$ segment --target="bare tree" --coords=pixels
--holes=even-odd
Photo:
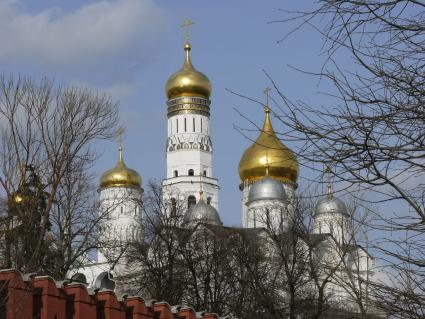
[[[185,278],[180,251],[180,245],[181,237],[186,235],[179,230],[186,208],[186,204],[181,201],[176,201],[172,203],[164,199],[164,193],[162,187],[151,181],[149,187],[143,200],[143,215],[142,228],[143,236],[142,240],[131,243],[128,254],[128,261],[133,269],[139,269],[136,274],[131,280],[135,290],[150,298],[157,300],[165,300],[172,304],[178,304],[182,302]]]
[[[59,87],[47,78],[38,83],[29,78],[17,78],[0,76],[0,116],[1,128],[0,151],[0,183],[2,191],[8,198],[7,216],[1,243],[6,246],[4,266],[15,267],[24,272],[50,273],[62,279],[70,267],[89,250],[98,245],[92,240],[98,215],[93,213],[95,205],[92,178],[90,170],[98,155],[92,142],[102,139],[109,139],[115,135],[118,116],[117,106],[108,96],[77,87]],[[28,232],[18,232],[19,241],[8,240],[8,236],[12,230],[28,224],[24,216],[29,216],[34,210],[38,212],[35,228]],[[32,242],[31,250],[23,250],[22,241]],[[27,184],[37,179],[36,186]],[[31,178],[27,175],[26,170],[32,174]],[[20,262],[16,263],[19,256]]]
[[[362,200],[371,217],[365,223],[369,230],[374,231],[368,245],[387,273],[387,278],[377,285],[376,298],[383,310],[396,317],[403,318],[423,318],[425,310],[424,296],[425,242],[425,193],[424,189],[425,127],[425,72],[424,68],[425,52],[425,4],[420,1],[401,0],[384,1],[318,0],[311,11],[285,12],[285,19],[273,22],[298,23],[285,37],[302,27],[311,26],[323,37],[325,63],[319,71],[303,70],[307,74],[317,76],[322,80],[328,80],[335,90],[327,93],[334,98],[332,106],[311,105],[293,100],[269,77],[278,93],[275,101],[275,115],[290,129],[281,136],[299,143],[298,157],[303,166],[316,170],[316,163],[331,164],[334,168],[334,180],[345,190],[355,197],[367,193]],[[347,63],[347,55],[354,61],[352,66]]]

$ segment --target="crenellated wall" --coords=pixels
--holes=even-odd
[[[147,304],[140,296],[125,296],[120,300],[113,291],[89,291],[84,284],[73,282],[55,282],[50,276],[29,276],[25,279],[17,270],[0,270],[0,319],[7,319],[134,319],[210,319],[220,319],[216,314],[198,314],[192,308],[177,306],[171,307],[167,302],[151,302]]]

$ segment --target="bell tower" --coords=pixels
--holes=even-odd
[[[185,58],[182,68],[170,76],[166,84],[168,129],[166,148],[167,168],[167,176],[163,181],[164,197],[172,200],[187,201],[188,207],[199,201],[199,188],[204,189],[204,199],[218,210],[218,180],[213,177],[212,157],[213,149],[211,140],[210,109],[211,102],[209,98],[211,93],[211,84],[207,76],[195,69],[192,64],[190,54],[191,48],[188,31],[193,22],[186,18],[184,25],[186,33],[186,42],[184,46]],[[196,177],[202,174],[202,180]]]

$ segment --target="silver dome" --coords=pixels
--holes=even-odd
[[[284,189],[282,183],[275,179],[269,176],[267,176],[255,182],[250,189],[247,202],[248,203],[258,200],[270,199],[271,200],[275,199],[278,200],[286,200],[287,197]]]
[[[347,210],[345,203],[341,200],[337,198],[332,196],[332,197],[327,196],[327,197],[323,199],[318,202],[315,208],[315,216],[321,214],[336,213],[343,214],[349,216]]]
[[[222,225],[221,220],[217,211],[212,205],[206,203],[201,199],[199,202],[189,208],[184,217],[183,224],[191,224],[195,223],[200,222],[217,225]]]

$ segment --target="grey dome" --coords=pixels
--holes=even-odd
[[[287,197],[284,189],[282,183],[275,179],[269,176],[267,176],[255,182],[250,189],[247,202],[248,203],[258,200],[270,199],[271,200],[275,199],[276,200],[286,200]]]
[[[315,216],[321,214],[329,214],[329,213],[333,214],[337,213],[342,214],[349,216],[347,210],[345,203],[341,200],[337,198],[332,196],[332,197],[327,196],[327,197],[323,199],[318,202],[315,208]]]
[[[202,198],[199,202],[189,208],[184,217],[183,224],[191,224],[195,223],[200,222],[217,225],[222,225],[221,220],[217,211],[212,205],[205,203]]]

